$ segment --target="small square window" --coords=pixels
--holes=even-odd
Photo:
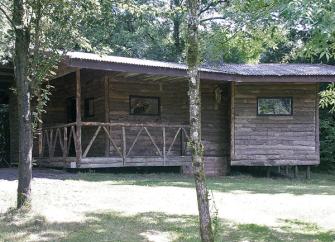
[[[293,114],[293,102],[292,97],[261,97],[257,98],[257,114],[261,116],[289,116]]]
[[[95,115],[94,110],[94,98],[86,98],[84,101],[84,116],[87,117],[93,117]]]

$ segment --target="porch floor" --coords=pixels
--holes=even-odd
[[[36,158],[38,165],[42,167],[51,167],[84,169],[87,168],[100,168],[123,167],[139,167],[162,166],[183,166],[187,165],[191,163],[191,156],[186,156],[166,157],[165,160],[161,157],[129,157],[124,160],[123,158],[119,157],[98,157],[82,158],[80,163],[76,163],[76,158],[46,158]]]

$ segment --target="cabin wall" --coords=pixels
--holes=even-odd
[[[128,122],[141,123],[145,122],[161,124],[165,123],[180,124],[189,124],[188,98],[187,93],[188,87],[187,80],[180,80],[176,81],[168,80],[152,82],[138,79],[117,77],[109,76],[109,117],[111,122]],[[202,98],[202,135],[205,148],[205,165],[206,173],[213,175],[224,174],[228,171],[229,141],[229,126],[228,122],[229,96],[228,94],[229,88],[228,84],[224,84],[213,81],[203,81],[201,86]],[[161,107],[161,116],[138,116],[129,114],[129,95],[160,97]],[[151,146],[149,138],[141,137],[143,138],[139,141],[142,145],[137,146],[137,153],[147,153],[148,156],[153,151],[147,148]],[[214,90],[219,86],[221,90],[221,102],[216,101]],[[187,166],[182,170],[186,173],[191,173],[191,167]],[[180,141],[177,139],[175,152],[178,156],[178,145]],[[130,134],[131,140],[135,139],[136,131]],[[167,129],[167,137],[173,138],[173,131],[169,134]],[[158,138],[156,141],[158,145],[162,145]],[[161,133],[156,133],[156,137],[160,137]],[[115,142],[120,144],[121,140]],[[151,132],[156,132],[152,129]]]
[[[267,166],[290,165],[306,165],[319,164],[319,151],[318,94],[318,84],[291,84],[287,83],[283,84],[278,83],[264,84],[241,84],[237,83],[232,86],[231,137],[231,166]],[[293,97],[293,116],[257,116],[257,97],[277,97]]]
[[[127,77],[113,74],[105,75],[97,71],[81,70],[81,110],[83,122],[112,122],[170,124],[189,124],[188,98],[187,94],[188,86],[187,80],[175,80],[164,77],[160,80],[142,80],[139,76]],[[213,81],[203,81],[201,86],[202,98],[202,135],[205,148],[205,163],[206,173],[212,175],[222,175],[228,171],[229,139],[229,85]],[[75,96],[75,74],[70,74],[52,81],[54,87],[44,120],[45,127],[69,122],[67,118],[67,99]],[[129,95],[160,97],[161,114],[157,116],[129,115]],[[102,157],[106,155],[113,157],[118,155],[113,145],[109,143],[104,132],[100,132],[86,157]],[[141,135],[130,156],[155,156],[155,149],[148,136]],[[82,127],[82,146],[84,151],[97,127]],[[94,98],[94,116],[87,118],[84,114],[84,103],[86,98]],[[117,146],[122,147],[122,132],[121,127],[112,127],[110,132]],[[148,128],[158,146],[162,148],[162,129]],[[128,149],[136,136],[139,128],[126,128],[127,144]],[[177,139],[171,153],[180,157],[180,146],[186,138]],[[167,130],[166,135],[171,144],[176,130]],[[220,86],[220,101],[215,96],[215,89]],[[183,173],[191,173],[191,166],[184,166]],[[54,153],[60,155],[60,146]],[[184,155],[190,154],[188,150]]]

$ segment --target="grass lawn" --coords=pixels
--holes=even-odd
[[[174,174],[125,174],[87,173],[71,174],[60,171],[44,170],[35,170],[33,182],[33,203],[32,212],[24,214],[11,209],[15,204],[17,182],[15,178],[17,172],[13,169],[0,169],[0,241],[161,241],[199,241],[197,222],[197,203],[192,178]],[[211,191],[212,211],[217,213],[215,227],[217,241],[335,241],[335,176],[314,174],[311,180],[270,179],[241,176],[208,178],[208,184]]]

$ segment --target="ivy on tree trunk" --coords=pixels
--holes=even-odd
[[[199,19],[198,14],[199,4],[199,0],[187,0],[188,14],[187,57],[189,84],[189,93],[188,91],[189,99],[190,123],[190,142],[192,153],[192,164],[197,196],[199,214],[200,230],[201,239],[205,242],[210,242],[214,241],[209,208],[208,190],[206,184],[204,166],[204,159],[203,155],[204,151],[204,147],[201,140],[201,97],[200,88],[199,65],[199,42],[198,31]]]
[[[13,21],[15,28],[15,47],[14,64],[18,106],[19,128],[19,153],[18,180],[17,203],[17,208],[25,207],[29,207],[31,202],[31,191],[32,169],[32,154],[33,140],[32,131],[31,108],[30,104],[31,94],[29,85],[28,72],[29,49],[30,37],[29,29],[26,25],[25,16],[26,12],[25,5],[23,0],[13,0]]]

